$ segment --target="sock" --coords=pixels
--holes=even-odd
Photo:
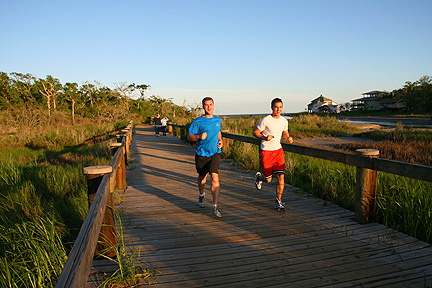
[[[201,194],[199,194],[200,197],[204,197],[205,195],[205,193]]]

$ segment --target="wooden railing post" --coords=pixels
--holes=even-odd
[[[173,131],[173,136],[177,136],[177,129],[176,125],[178,124],[174,123],[172,124],[173,126],[172,125]]]
[[[116,134],[117,142],[117,143],[121,143],[123,139],[124,135],[125,134]]]
[[[129,129],[122,129],[121,132],[123,132],[125,137],[125,146],[127,154],[129,155],[130,140],[130,136]]]
[[[118,149],[122,149],[122,158],[118,165],[117,170],[115,177],[116,178],[115,185],[114,189],[118,190],[122,190],[127,188],[126,179],[126,175],[125,162],[123,158],[125,157],[124,150],[121,143],[110,143],[111,153],[112,156],[114,156]]]
[[[356,192],[355,215],[355,220],[361,224],[370,223],[373,221],[375,215],[376,207],[377,178],[377,172],[378,171],[360,167],[356,167]],[[368,157],[372,158],[375,157],[379,157],[379,150],[373,149],[356,149],[356,155]]]
[[[168,132],[169,134],[173,134],[173,129],[172,125],[167,125],[168,127]]]
[[[110,143],[109,146],[110,146],[111,156],[114,156],[118,149],[118,148],[122,146],[121,143]]]
[[[222,151],[224,155],[225,158],[227,158],[225,153],[229,147],[229,139],[225,137],[222,136],[222,140],[223,144]],[[228,130],[221,130],[222,133],[227,133],[230,131]]]
[[[129,152],[129,148],[127,139],[127,135],[126,133],[124,134],[117,134],[117,141],[118,143],[122,143],[124,137],[125,148],[125,157],[124,162],[125,160],[125,165],[129,164],[128,163]]]
[[[181,127],[180,128],[180,137],[182,140],[186,140],[187,138],[187,132],[185,127],[183,126]]]
[[[105,211],[104,217],[102,225],[99,236],[98,245],[97,243],[95,254],[99,254],[103,251],[107,251],[104,254],[110,257],[114,257],[116,254],[114,250],[109,248],[114,248],[117,242],[115,226],[114,204],[113,197],[112,193],[110,193]],[[94,198],[104,175],[112,172],[112,166],[91,166],[83,168],[83,171],[87,178],[88,194],[89,208]]]

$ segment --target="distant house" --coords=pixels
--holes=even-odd
[[[400,99],[383,99],[379,101],[380,106],[380,110],[404,110],[406,107],[406,103],[404,100]]]
[[[333,113],[340,113],[340,105],[334,102],[330,99],[320,95],[319,97],[311,101],[311,103],[307,105],[308,109],[308,113],[320,112]]]
[[[362,94],[363,97],[358,99],[352,100],[353,104],[352,106],[352,110],[365,110],[370,111],[391,110],[400,110],[405,108],[406,104],[403,100],[399,99],[383,99],[383,97],[386,93],[386,92],[374,90],[374,91],[367,92]]]

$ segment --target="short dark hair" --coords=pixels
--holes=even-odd
[[[204,106],[205,101],[211,100],[214,104],[214,101],[211,97],[207,96],[208,97],[203,98],[202,103],[203,108]]]
[[[275,104],[279,102],[282,103],[283,106],[283,101],[279,98],[274,98],[271,102],[271,107],[273,108]]]

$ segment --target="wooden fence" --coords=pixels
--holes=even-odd
[[[89,210],[87,215],[71,250],[61,273],[56,283],[55,287],[61,288],[68,287],[85,287],[95,252],[106,250],[115,246],[116,242],[115,223],[113,205],[113,191],[126,189],[126,167],[130,144],[132,139],[132,122],[121,132],[125,133],[117,135],[119,144],[114,143],[110,146],[114,154],[109,166],[95,166],[83,168],[87,177],[89,201]]]
[[[380,151],[373,149],[359,149],[354,153],[349,153],[294,144],[282,143],[283,150],[287,152],[294,153],[341,163],[356,167],[356,190],[355,219],[360,223],[369,223],[374,219],[377,185],[377,171],[380,171],[424,181],[432,182],[432,167],[428,166],[413,164],[397,161],[378,158]],[[261,141],[254,137],[232,134],[228,133],[226,129],[222,134],[225,150],[229,144],[228,139],[239,141],[256,145],[260,145]],[[187,131],[188,127],[183,125],[170,124],[172,127],[173,136],[179,134],[182,139],[186,139]]]

